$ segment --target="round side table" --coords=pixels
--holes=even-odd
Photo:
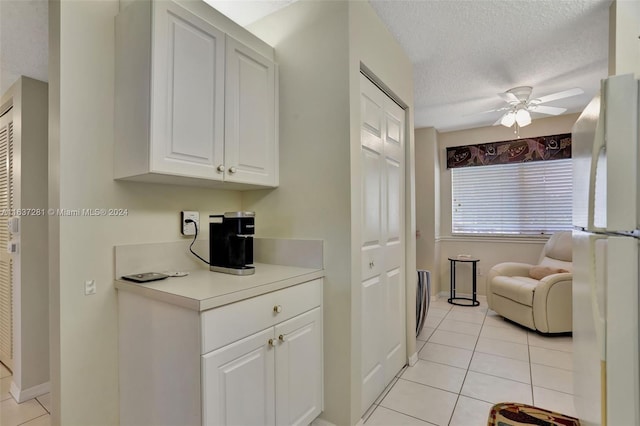
[[[451,269],[450,286],[450,297],[447,302],[455,305],[464,306],[479,306],[480,304],[476,297],[477,275],[476,273],[477,269],[478,258],[457,256],[455,257],[449,257]],[[472,298],[464,297],[456,297],[456,262],[472,263]],[[460,300],[471,302],[472,303],[456,303]]]

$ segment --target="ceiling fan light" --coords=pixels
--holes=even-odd
[[[509,112],[505,114],[504,114],[500,122],[500,124],[506,127],[512,127],[516,120],[516,114],[513,112]]]
[[[518,124],[520,127],[524,127],[530,124],[531,124],[531,117],[528,111],[524,109],[519,109],[515,115],[515,120]]]

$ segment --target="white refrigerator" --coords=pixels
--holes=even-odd
[[[632,75],[620,75],[603,80],[599,96],[593,99],[574,125],[572,139],[573,177],[573,267],[573,321],[574,401],[577,414],[583,425],[633,426],[640,425],[640,364],[638,355],[639,345],[639,246],[640,240],[639,177],[639,83]]]

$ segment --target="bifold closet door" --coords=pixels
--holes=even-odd
[[[6,247],[11,239],[7,224],[10,216],[3,213],[0,217],[0,361],[10,368],[13,368],[13,305],[12,301],[13,295],[13,275],[11,254],[7,253]],[[12,209],[13,187],[12,177],[13,171],[12,151],[13,147],[13,120],[12,109],[0,117],[0,211],[8,212]]]
[[[361,79],[361,171],[362,175],[361,266],[362,281],[361,288],[362,412],[368,408],[406,362],[406,317],[404,257],[404,145],[405,111],[362,74]]]

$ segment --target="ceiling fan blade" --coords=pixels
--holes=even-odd
[[[540,113],[550,115],[559,115],[563,113],[568,109],[564,108],[553,107],[549,106],[537,105],[533,106],[533,105],[528,108],[533,112]]]
[[[499,98],[500,97],[506,102],[511,104],[516,103],[516,104],[521,102],[520,101],[513,93],[507,92],[503,92],[505,93],[498,93]]]
[[[511,107],[503,107],[501,108],[500,108],[489,110],[478,112],[476,112],[468,114],[464,114],[463,116],[474,116],[484,114],[492,113],[497,112],[506,111],[511,109]]]
[[[547,95],[533,100],[537,104],[539,104],[553,101],[569,97],[580,95],[585,92],[580,88],[574,88],[563,91]]]

